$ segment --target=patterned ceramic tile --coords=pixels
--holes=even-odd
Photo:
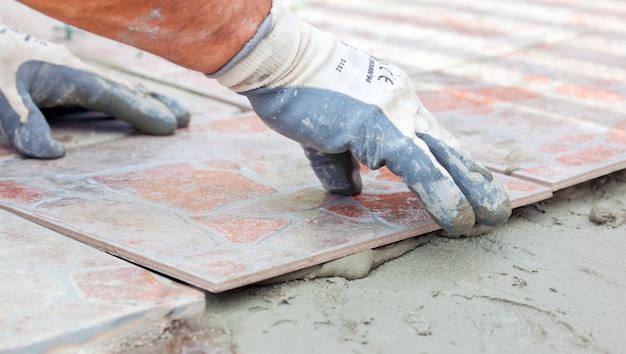
[[[211,291],[224,291],[437,229],[416,198],[385,168],[375,171],[362,168],[365,192],[352,198],[332,195],[322,189],[312,172],[299,145],[263,127],[254,115],[248,114],[228,119],[212,120],[199,115],[190,128],[179,131],[175,136],[159,138],[136,136],[72,150],[64,159],[49,161],[28,160],[8,162],[0,166],[0,205],[28,216],[52,229],[137,263]],[[526,182],[523,188],[518,185],[509,185],[518,198],[536,197],[540,199],[550,197],[549,190]]]
[[[138,325],[142,321],[159,321],[167,318],[166,313],[172,313],[179,317],[200,313],[203,309],[204,299],[202,292],[176,283],[124,261],[96,250],[4,211],[0,209],[0,282],[4,284],[0,288],[0,352],[45,352],[59,348],[66,344],[95,343],[106,339],[109,332],[114,333],[119,326]],[[34,202],[41,197],[26,189],[5,183],[0,191],[3,196],[13,192],[19,201],[27,203]]]
[[[500,57],[466,64],[427,75],[414,77],[422,101],[438,117],[439,121],[461,139],[462,143],[479,159],[495,170],[512,172],[515,176],[548,185],[555,191],[626,167],[626,65],[615,58],[623,55],[622,40],[613,40],[602,35],[592,34],[555,44],[540,46]]]
[[[577,29],[566,26],[578,13],[566,8],[556,9],[548,4],[529,4],[523,1],[498,2],[494,1],[440,1],[432,0],[410,1],[396,0],[388,1],[383,5],[374,0],[350,0],[339,3],[331,0],[309,1],[296,12],[300,17],[322,29],[334,33],[348,43],[382,58],[392,61],[410,73],[426,72],[459,64],[474,59],[496,56],[535,44],[555,41],[574,36]],[[533,8],[520,15],[521,6]]]

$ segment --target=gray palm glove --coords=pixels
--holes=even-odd
[[[397,67],[353,48],[337,40],[334,36],[320,31],[300,21],[281,7],[280,0],[275,0],[272,10],[255,35],[237,56],[217,72],[210,75],[226,86],[248,97],[255,111],[269,127],[298,142],[302,145],[318,178],[326,189],[332,192],[347,195],[360,193],[359,161],[374,170],[385,165],[405,182],[438,224],[450,234],[458,234],[468,230],[477,222],[490,226],[502,223],[511,215],[511,205],[504,189],[488,170],[477,164],[472,157],[461,149],[458,140],[440,126],[433,116],[422,106],[406,74]]]
[[[56,107],[76,106],[91,110],[103,112],[133,125],[143,132],[154,135],[173,134],[176,128],[188,125],[190,113],[174,100],[159,94],[145,91],[138,87],[107,78],[85,65],[64,47],[33,38],[10,28],[0,25],[0,132],[9,138],[17,150],[26,156],[40,158],[57,158],[64,155],[64,147],[50,136],[50,128],[40,109]]]

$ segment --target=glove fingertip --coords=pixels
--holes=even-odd
[[[19,152],[28,157],[43,159],[54,159],[63,157],[65,154],[65,149],[61,143],[53,139],[47,134],[34,134],[28,129],[23,129],[23,126],[16,130],[13,139],[13,145]]]
[[[137,120],[134,123],[138,129],[139,129],[143,132],[151,135],[160,136],[170,135],[174,134],[177,127],[177,123],[173,117],[166,117],[169,119],[164,119],[161,117],[159,117],[163,119],[158,119],[154,116],[149,116],[144,123],[143,121]]]
[[[463,194],[461,190],[455,185],[451,179],[443,178],[441,180],[431,181],[425,184],[420,182],[408,186],[411,191],[417,196],[433,220],[448,233],[455,235],[461,234],[471,228],[476,223],[475,213],[472,206]]]
[[[147,134],[159,136],[175,134],[174,133],[178,126],[177,120],[173,113],[158,101],[147,101],[141,102],[135,107],[119,107],[117,110],[116,118],[126,121],[132,124],[141,131]]]
[[[456,208],[450,210],[454,212],[453,216],[442,217],[442,215],[434,216],[431,212],[431,216],[443,230],[452,235],[460,235],[473,227],[476,222],[475,213],[471,206],[469,204],[465,205],[460,205]]]
[[[172,113],[175,117],[177,122],[177,127],[180,128],[186,127],[190,124],[191,115],[190,111],[187,109],[176,100],[164,95],[155,92],[151,92],[150,95],[155,99],[159,101],[165,105]]]
[[[476,162],[468,155],[463,155],[457,150],[440,140],[435,138],[428,134],[420,133],[416,133],[417,137],[426,143],[439,162],[450,174],[466,196],[471,204],[474,210],[476,221],[484,225],[491,226],[496,226],[505,222],[510,216],[512,212],[511,208],[511,203],[503,187],[490,171]]]
[[[497,203],[488,203],[488,205],[479,206],[475,208],[476,218],[478,222],[484,225],[489,226],[497,226],[504,223],[508,220],[512,213],[512,208],[511,203],[508,197],[506,199]]]

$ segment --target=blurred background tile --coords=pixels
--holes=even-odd
[[[58,349],[69,343],[80,344],[86,346],[108,340],[117,335],[117,328],[124,327],[134,328],[148,329],[147,323],[162,324],[169,320],[191,316],[202,312],[204,308],[204,296],[202,292],[175,282],[63,236],[5,211],[0,209],[0,310],[3,314],[0,320],[0,352],[45,352]]]

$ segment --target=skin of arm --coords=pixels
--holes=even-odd
[[[268,15],[272,5],[270,0],[134,0],[18,0],[22,3],[40,12],[82,29],[138,48],[162,57],[172,62],[187,68],[205,73],[215,72],[233,58],[254,35],[262,22]]]

